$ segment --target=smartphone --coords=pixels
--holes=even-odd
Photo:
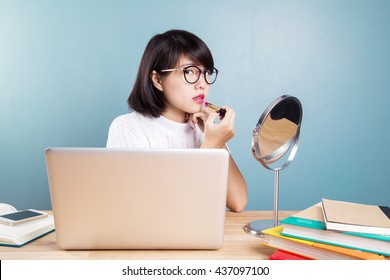
[[[28,210],[22,210],[15,212],[3,215],[0,216],[0,223],[8,225],[16,225],[43,218],[48,216],[48,213],[42,212],[36,210],[30,209],[26,209]]]

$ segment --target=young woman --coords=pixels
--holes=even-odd
[[[208,47],[200,38],[189,32],[181,30],[171,30],[155,36],[149,41],[142,58],[134,87],[128,99],[129,106],[134,112],[117,117],[110,126],[107,143],[107,147],[150,148],[218,148],[227,149],[226,143],[234,136],[234,128],[235,112],[227,106],[222,106],[226,111],[224,118],[216,121],[220,118],[218,114],[205,109],[204,104],[209,92],[210,85],[214,83],[217,77],[218,71],[214,66],[213,57]],[[240,212],[245,208],[247,201],[247,187],[244,179],[230,154],[229,165],[227,206],[231,211]]]

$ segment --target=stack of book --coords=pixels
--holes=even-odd
[[[0,223],[0,246],[20,247],[41,237],[55,230],[54,220],[53,216],[47,214],[42,216],[42,218],[25,222],[24,223],[16,224],[11,225],[3,222],[5,221],[1,218],[7,217],[8,214],[15,214],[19,213],[16,208],[8,204],[0,203]]]
[[[321,202],[285,219],[280,221],[282,225],[277,227],[267,229],[263,231],[262,245],[263,244],[279,249],[269,259],[306,259],[333,260],[354,260],[358,259],[369,260],[381,260],[390,258],[390,208],[387,207],[324,199]]]

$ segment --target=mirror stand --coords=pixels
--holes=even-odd
[[[262,236],[261,232],[266,229],[273,227],[275,227],[279,225],[278,215],[278,211],[279,181],[279,169],[275,169],[274,172],[274,208],[273,212],[274,218],[273,220],[258,220],[250,222],[244,226],[244,230],[248,233],[255,236]]]
[[[279,189],[279,169],[276,169],[274,172],[274,227],[275,227],[279,225],[278,214],[278,205],[279,199],[278,201]]]

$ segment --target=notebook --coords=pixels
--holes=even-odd
[[[44,151],[58,246],[64,249],[217,249],[223,246],[229,156],[227,151],[222,149],[133,149],[111,148],[49,148]]]

